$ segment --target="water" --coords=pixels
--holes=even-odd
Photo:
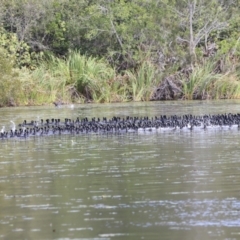
[[[89,240],[128,239],[240,239],[240,164],[240,130],[227,128],[223,130],[169,131],[154,133],[102,134],[97,135],[33,137],[25,140],[1,140],[0,145],[0,239],[85,239]],[[9,128],[11,120],[19,123],[25,120],[53,118],[99,117],[126,116],[153,116],[163,114],[168,115],[190,113],[195,115],[239,112],[239,101],[227,101],[195,102],[160,102],[96,105],[79,105],[73,110],[65,106],[60,109],[49,107],[10,108],[0,109],[1,124]]]

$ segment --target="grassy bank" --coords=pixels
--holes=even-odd
[[[0,5],[0,88],[0,106],[17,105],[29,105],[50,104],[54,101],[69,102],[115,102],[183,99],[200,99],[239,98],[240,18],[239,14],[240,6],[236,1],[220,1],[214,0],[202,1],[188,0],[181,3],[174,1],[104,1],[100,2],[95,0],[87,1],[65,0],[57,1],[15,0],[9,1],[3,0]]]
[[[109,102],[142,101],[148,101],[153,99],[153,95],[157,92],[159,88],[164,88],[163,84],[167,74],[163,72],[159,72],[158,68],[147,58],[143,61],[133,70],[128,70],[118,73],[106,60],[82,55],[78,51],[73,51],[64,59],[57,58],[50,55],[33,70],[26,68],[15,68],[13,62],[0,53],[0,106],[35,105],[50,104],[54,101],[60,101],[66,103],[74,102],[76,103],[91,102],[102,103]],[[220,59],[216,58],[210,58],[201,63],[191,67],[187,72],[174,70],[175,66],[172,67],[172,74],[174,76],[174,84],[179,85],[181,93],[177,97],[181,99],[205,99],[240,98],[240,81],[239,83],[240,71],[238,59],[231,59],[227,57]]]
[[[210,59],[201,65],[196,65],[192,70],[192,71],[186,79],[186,77],[182,79],[183,89],[183,98],[188,100],[197,99],[223,99],[240,98],[240,73],[239,64],[235,64],[231,61],[226,58],[220,61],[215,59]]]

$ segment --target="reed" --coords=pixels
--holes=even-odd
[[[62,101],[69,102],[71,101],[71,97],[67,90],[67,77],[65,76],[63,71],[59,71],[59,67],[56,67],[56,62],[48,62],[48,64],[43,64],[33,71],[30,72],[28,69],[22,69],[21,71],[20,78],[22,87],[22,100],[25,104],[36,105],[51,103],[57,99],[61,99]]]
[[[214,88],[214,97],[217,99],[223,99],[240,98],[240,85],[239,78],[236,74],[230,73],[228,73],[224,75],[220,79],[216,81]]]
[[[127,73],[129,77],[129,90],[131,94],[133,102],[134,101],[149,101],[151,97],[154,87],[156,84],[156,70],[154,66],[148,61],[144,61],[136,71],[128,71]]]
[[[188,100],[197,99],[206,99],[213,98],[212,93],[211,95],[212,89],[213,87],[214,89],[214,84],[220,77],[221,79],[221,74],[214,73],[215,63],[213,62],[208,61],[203,65],[198,65],[194,67],[188,79],[184,79],[182,80],[183,88],[183,92],[184,98]]]
[[[71,82],[76,85],[77,91],[89,101],[98,102],[111,102],[118,101],[124,99],[120,96],[124,91],[124,87],[118,79],[119,79],[114,68],[113,68],[103,59],[99,59],[92,57],[88,57],[84,55],[80,55],[80,53],[76,51],[71,51],[67,60],[67,66],[68,66],[71,78]]]
[[[164,73],[158,73],[156,66],[153,65],[147,56],[141,62],[138,68],[134,70],[121,72],[120,75],[106,60],[82,55],[76,51],[69,52],[69,55],[63,59],[57,58],[51,55],[35,69],[31,70],[26,68],[16,69],[13,66],[12,61],[6,58],[2,49],[0,49],[0,106],[13,105],[32,105],[49,104],[57,99],[66,102],[81,102],[86,101],[103,103],[108,102],[141,101],[149,101],[155,88],[158,84],[157,79],[160,79]],[[182,82],[184,98],[189,100],[194,99],[240,98],[240,72],[239,61],[235,60],[233,63],[231,58],[227,57],[222,60],[221,70],[218,70],[219,59],[211,59],[194,67],[189,75],[182,75]]]
[[[88,57],[90,58],[85,59],[84,73],[82,77],[82,82],[78,82],[78,87],[80,83],[82,88],[83,87],[84,87],[85,95],[87,98],[92,100],[95,102],[111,102],[111,86],[108,82],[115,78],[115,73],[114,69],[110,68],[104,61],[103,59],[97,59],[92,57]]]

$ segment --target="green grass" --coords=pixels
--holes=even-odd
[[[124,81],[124,77],[116,75],[115,69],[111,67],[104,60],[91,57],[87,57],[76,52],[70,52],[68,57],[65,59],[59,59],[52,56],[49,57],[47,62],[41,64],[38,68],[31,72],[28,72],[27,69],[21,71],[21,82],[25,97],[24,102],[28,102],[30,104],[36,104],[51,103],[57,99],[66,102],[76,101],[77,102],[89,101],[96,102],[107,102],[126,101],[128,98],[126,94],[126,84]]]
[[[231,98],[235,99],[240,98],[240,83],[239,78],[237,75],[233,74],[225,74],[227,75],[223,75],[218,81],[216,81],[214,88],[214,98],[217,99],[231,99]]]
[[[139,68],[135,71],[129,71],[127,72],[129,77],[129,89],[133,101],[149,101],[150,99],[157,82],[156,79],[156,69],[150,62],[146,61],[139,66]]]
[[[85,56],[76,51],[71,51],[67,57],[63,59],[57,58],[51,55],[34,70],[26,69],[28,68],[15,69],[11,60],[5,58],[4,54],[0,54],[0,106],[6,106],[13,103],[17,105],[33,105],[50,104],[54,101],[59,100],[66,103],[75,102],[85,102],[85,101],[102,103],[109,102],[140,101],[149,101],[156,87],[166,73],[166,72],[157,73],[157,67],[152,64],[147,56],[135,70],[125,71],[119,73],[103,59]],[[201,64],[195,66],[189,75],[182,75],[182,89],[184,97],[186,100],[197,99],[240,98],[240,68],[238,62],[232,65],[228,57],[223,63],[223,71],[216,74],[217,59],[210,59]],[[0,49],[0,53],[5,50]]]
[[[212,94],[211,94],[213,87],[214,89],[214,84],[217,80],[221,78],[221,74],[214,73],[215,64],[209,61],[203,65],[199,65],[195,66],[190,74],[188,79],[186,79],[186,78],[182,80],[183,88],[183,92],[184,98],[188,100],[197,99],[208,99],[213,98]]]
[[[240,98],[240,86],[238,70],[239,69],[238,64],[234,64],[229,61],[229,57],[224,58],[226,59],[221,59],[221,63],[218,59],[210,59],[201,65],[197,65],[190,74],[188,79],[182,79],[184,98],[188,100],[197,99],[221,99]],[[219,64],[221,64],[221,71],[217,73],[216,72],[219,68]]]

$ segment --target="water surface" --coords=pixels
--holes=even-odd
[[[240,159],[240,130],[227,128],[221,130],[165,131],[157,133],[97,134],[74,136],[69,135],[63,136],[36,137],[20,140],[1,140],[0,145],[0,239],[141,239],[240,239]],[[238,113],[240,101],[187,102],[162,102],[92,105],[80,105],[72,109],[65,106],[60,109],[52,107],[1,108],[1,124],[10,127],[10,120],[19,123],[25,120],[53,118],[99,117],[126,116],[148,116],[192,114],[199,115],[203,114]]]

